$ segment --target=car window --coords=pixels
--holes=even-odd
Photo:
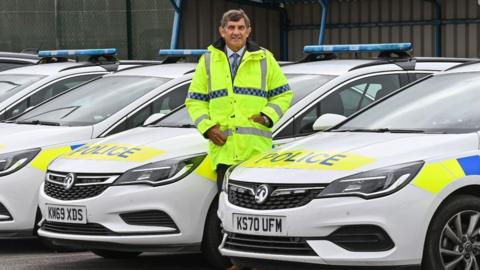
[[[166,78],[139,76],[107,76],[80,86],[25,113],[18,117],[16,121],[39,121],[60,123],[60,125],[79,126],[90,125],[98,123],[108,118],[140,97],[170,80]]]
[[[431,75],[431,73],[409,73],[409,76],[411,81],[415,81],[419,79],[423,78],[429,75]]]
[[[295,104],[302,99],[335,77],[330,75],[322,75],[300,74],[287,74],[285,75],[294,94],[291,105]]]
[[[480,72],[469,72],[465,73],[440,74],[415,84],[387,99],[375,105],[345,122],[338,130],[372,129],[377,130],[404,130],[437,133],[461,133],[474,132],[480,130],[480,107],[475,101],[480,99]]]
[[[118,124],[118,125],[107,134],[110,135],[126,130],[140,126],[144,123],[147,118],[153,114],[158,113],[167,114],[171,112],[184,104],[190,83],[187,83],[176,88],[172,90],[168,93],[158,98],[151,102],[143,108],[127,118],[127,119]]]
[[[0,74],[0,102],[5,100],[9,98],[37,81],[41,79],[46,76],[34,75],[28,75],[4,74]]]
[[[94,78],[101,76],[103,74],[88,74],[84,75],[81,75],[60,80],[41,89],[29,97],[18,103],[6,111],[5,116],[6,119],[12,118],[22,113],[29,108],[36,106],[44,101],[61,93],[80,84],[88,81]]]
[[[308,110],[297,117],[292,123],[294,132],[294,136],[313,134],[313,123],[322,115],[328,113],[343,115],[347,117],[378,99],[400,88],[402,85],[400,78],[401,74],[384,74],[380,75],[372,76],[357,80],[342,87],[322,98],[313,106]]]

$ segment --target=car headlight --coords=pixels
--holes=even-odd
[[[222,184],[222,191],[226,193],[228,193],[228,183],[230,176],[232,172],[238,165],[234,165],[230,167],[229,167],[225,173],[224,178]]]
[[[13,152],[2,154],[0,154],[0,176],[4,176],[15,172],[19,170],[29,163],[41,150],[41,148],[34,148],[36,149],[31,149]]]
[[[357,196],[369,199],[388,195],[397,191],[406,185],[417,175],[424,163],[423,161],[417,161],[373,170],[360,173],[336,180],[327,186],[318,196],[318,198],[344,196]]]
[[[114,185],[146,184],[154,186],[170,184],[183,178],[192,172],[205,158],[206,154],[182,157],[156,162],[145,165],[129,170],[122,175],[115,181]]]

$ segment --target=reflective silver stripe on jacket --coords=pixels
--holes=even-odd
[[[197,126],[205,119],[209,119],[209,116],[206,114],[204,114],[202,115],[195,120],[194,125]]]
[[[208,80],[208,92],[209,94],[212,90],[211,82],[210,65],[210,52],[208,52],[204,54],[205,62],[206,71]]]
[[[266,82],[267,70],[266,53],[265,49],[262,50],[265,52],[265,57],[261,59],[260,63],[261,67],[261,88],[263,91],[267,91]]]
[[[235,131],[238,134],[249,135],[253,135],[260,136],[268,138],[272,138],[272,132],[262,130],[250,127],[237,127],[236,126]],[[228,129],[222,132],[227,137],[233,135],[233,133],[231,129]]]
[[[268,103],[267,106],[272,108],[273,109],[274,109],[280,119],[283,115],[283,113],[279,105],[272,103]]]
[[[224,131],[223,132],[224,136],[226,136],[227,137],[232,135],[232,130],[228,129]]]
[[[250,127],[237,127],[236,129],[236,133],[240,134],[255,135],[264,137],[268,138],[272,138],[272,132],[262,130]]]

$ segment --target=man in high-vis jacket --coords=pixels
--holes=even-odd
[[[272,132],[271,128],[287,110],[291,102],[293,94],[284,75],[272,53],[247,39],[251,33],[250,20],[243,10],[229,10],[223,15],[219,29],[221,38],[208,47],[208,52],[200,58],[186,100],[186,106],[190,116],[198,129],[209,141],[209,156],[212,162],[213,168],[217,173],[217,185],[220,192],[226,170],[231,166],[272,148]]]

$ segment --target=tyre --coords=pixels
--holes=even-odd
[[[424,248],[424,252],[422,265],[422,269],[427,270],[480,270],[480,198],[469,195],[460,195],[448,200],[437,212],[434,216],[430,224]]]
[[[127,259],[136,257],[142,253],[140,252],[131,252],[119,251],[109,250],[95,249],[97,250],[92,250],[91,252],[101,257],[109,259]]]
[[[218,269],[226,269],[232,265],[230,259],[221,255],[218,248],[221,243],[223,238],[220,225],[221,223],[217,216],[218,202],[218,197],[212,203],[207,214],[204,230],[203,236],[202,247],[202,251],[203,255],[209,264]]]

